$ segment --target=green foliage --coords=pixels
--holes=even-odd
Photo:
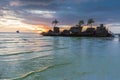
[[[91,24],[95,22],[92,18],[88,20],[88,24]]]
[[[91,29],[92,27],[92,23],[96,22],[91,18],[89,19],[88,20],[88,25],[91,25]]]
[[[82,20],[79,21],[79,25],[80,27],[83,23],[84,25],[84,21]]]

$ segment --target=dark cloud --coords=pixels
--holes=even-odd
[[[24,19],[27,23],[37,24],[38,23],[45,23],[45,22],[49,24],[52,22],[48,22],[55,19],[56,17],[61,23],[62,24],[75,24],[79,19],[83,19],[87,21],[88,18],[93,18],[99,23],[120,22],[120,8],[119,10],[120,1],[118,0],[85,0],[1,0],[0,3],[0,12],[2,12],[6,9],[13,11],[15,15],[14,16]],[[46,13],[43,11],[52,11],[56,13]],[[4,15],[4,13],[0,13],[0,15]]]
[[[46,3],[47,1],[47,3],[50,2],[55,1],[53,0],[20,0],[18,1],[25,2],[41,2],[39,3],[43,2]]]

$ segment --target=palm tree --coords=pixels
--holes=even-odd
[[[56,23],[60,23],[55,19],[56,20],[52,21],[52,23],[54,26],[54,27],[58,24]]]
[[[84,21],[82,20],[79,21],[79,24],[80,28],[83,23],[84,25]]]
[[[91,27],[92,29],[92,23],[96,22],[91,18],[91,19],[88,20],[88,23]]]

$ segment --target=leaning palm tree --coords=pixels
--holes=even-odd
[[[56,20],[52,21],[52,23],[54,26],[55,27],[59,22],[55,19]]]
[[[88,20],[88,25],[90,25],[92,29],[92,24],[95,22],[92,18]]]
[[[84,21],[82,20],[79,21],[79,26],[82,27],[80,26],[84,24]]]

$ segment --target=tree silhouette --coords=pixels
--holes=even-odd
[[[80,26],[84,24],[84,21],[82,20],[79,21],[79,26],[82,27]]]
[[[56,20],[52,21],[52,23],[54,26],[55,27],[59,22],[55,19]]]
[[[95,22],[92,18],[88,20],[88,25],[90,25],[92,29],[92,24]]]

